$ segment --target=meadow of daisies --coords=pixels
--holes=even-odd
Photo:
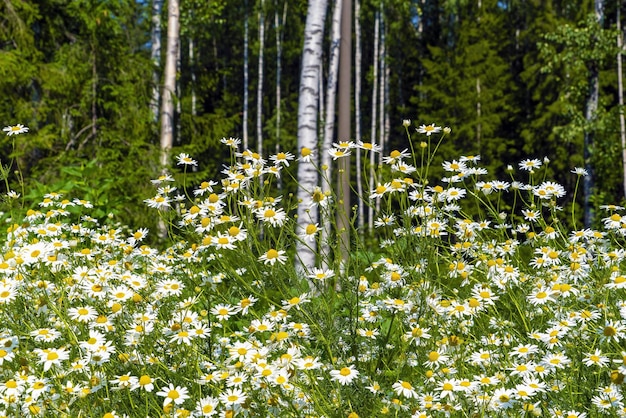
[[[53,189],[21,218],[12,218],[3,229],[0,253],[0,416],[7,417],[498,417],[569,417],[626,416],[623,381],[626,371],[626,281],[624,240],[626,221],[622,206],[604,205],[600,229],[564,229],[561,204],[567,190],[545,178],[546,159],[527,159],[509,167],[507,179],[494,179],[480,165],[480,156],[463,156],[443,163],[445,178],[429,178],[434,152],[451,130],[424,124],[416,130],[407,123],[407,150],[392,150],[374,167],[365,167],[366,180],[372,168],[375,182],[366,184],[362,199],[375,209],[374,237],[354,224],[349,259],[342,262],[333,234],[323,235],[323,222],[296,229],[297,197],[281,190],[277,178],[293,176],[300,159],[308,158],[309,150],[265,157],[241,148],[238,139],[222,139],[232,156],[221,177],[186,186],[184,172],[198,163],[185,153],[177,157],[180,185],[169,172],[152,181],[156,193],[144,202],[161,219],[171,244],[159,249],[145,245],[145,237],[158,231],[136,230],[91,216],[92,203]],[[361,151],[366,162],[377,144],[343,142],[330,151],[335,159]],[[307,244],[319,252],[317,267],[297,264],[296,243]],[[336,198],[311,189],[321,213],[333,213]],[[8,209],[21,195],[9,190],[4,200]],[[26,126],[5,127],[8,135],[26,134]],[[573,168],[571,175],[582,179],[586,171]]]

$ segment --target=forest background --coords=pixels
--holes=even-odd
[[[383,155],[409,147],[402,121],[411,120],[412,126],[435,123],[453,129],[438,151],[435,167],[464,155],[480,155],[484,166],[500,177],[524,158],[550,159],[546,175],[573,191],[577,177],[570,172],[575,166],[589,170],[588,187],[575,203],[569,194],[564,205],[591,205],[624,202],[623,150],[625,137],[621,91],[623,1],[573,0],[552,1],[526,0],[353,0],[351,139],[375,142],[384,146]],[[157,225],[142,202],[155,194],[149,180],[161,174],[161,108],[167,52],[168,0],[5,0],[0,5],[0,119],[7,125],[22,123],[31,129],[27,136],[1,138],[0,157],[10,188],[24,195],[24,207],[54,190],[92,201],[98,207],[97,216],[113,215],[132,227]],[[228,160],[228,149],[219,143],[222,137],[240,137],[246,146],[267,155],[278,151],[298,153],[298,111],[306,15],[314,0],[180,0],[177,62],[174,94],[173,147],[168,163],[182,151],[200,162],[185,178],[195,184],[216,177]],[[326,97],[333,82],[332,58],[336,40],[332,24],[335,1],[325,4],[323,53],[321,57],[318,131],[321,142],[325,127],[334,124],[335,113],[325,114]],[[282,188],[293,192],[295,181],[284,175]]]

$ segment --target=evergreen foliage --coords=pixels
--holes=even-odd
[[[582,135],[586,130],[595,132],[592,162],[600,182],[595,193],[596,204],[622,200],[619,131],[616,82],[615,2],[605,2],[605,19],[601,27],[591,27],[592,1],[484,0],[480,1],[388,0],[382,2],[386,35],[386,61],[390,67],[388,111],[392,133],[397,133],[403,119],[412,119],[413,127],[438,121],[454,127],[453,141],[443,146],[438,155],[449,160],[461,154],[480,154],[485,166],[495,174],[502,174],[509,163],[528,157],[548,157],[552,162],[547,173],[571,190],[574,185],[568,169],[584,165]],[[29,141],[0,141],[0,158],[5,167],[14,159],[24,174],[25,197],[32,200],[51,189],[90,191],[126,224],[143,225],[151,219],[135,205],[151,194],[144,180],[158,174],[158,127],[150,113],[154,66],[150,59],[151,2],[130,0],[8,0],[0,4],[0,115],[5,125],[21,123],[30,127]],[[260,2],[249,0],[247,12],[240,2],[185,0],[181,1],[181,46],[177,99],[180,103],[174,152],[189,152],[202,163],[187,178],[198,183],[220,171],[224,155],[219,143],[220,137],[242,137],[244,16],[248,12],[250,28],[250,98],[254,98],[257,80],[256,70],[258,22],[255,15]],[[276,83],[274,12],[282,13],[284,0],[265,2],[266,48],[263,112],[265,148],[296,152],[297,98],[307,0],[288,1],[288,18],[282,24],[283,38],[281,65],[281,130],[276,139]],[[362,109],[371,109],[374,13],[382,6],[379,0],[363,0],[361,7],[363,58]],[[600,63],[601,102],[592,127],[584,120],[589,60]],[[410,145],[391,134],[392,142],[384,151],[403,149]],[[363,128],[371,125],[369,110],[358,121]],[[11,173],[11,188],[20,190],[20,179]],[[254,100],[250,99],[251,116],[256,114]],[[284,179],[287,190],[293,190],[289,179]]]

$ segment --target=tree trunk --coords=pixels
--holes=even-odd
[[[298,106],[298,148],[301,150],[305,148],[314,152],[310,161],[299,161],[297,174],[298,186],[297,196],[299,204],[297,210],[298,220],[297,230],[300,235],[310,223],[314,224],[318,222],[318,213],[312,206],[312,194],[319,183],[317,170],[318,162],[316,155],[318,136],[318,122],[317,117],[319,94],[319,79],[320,75],[325,16],[327,7],[327,0],[309,0],[305,28],[303,52],[302,56]],[[315,266],[316,260],[316,243],[305,243],[298,241],[296,251],[296,266],[302,272]]]
[[[286,16],[288,8],[288,2],[285,0],[283,7],[282,18],[279,18],[278,9],[276,9],[275,14],[276,47],[277,52],[276,55],[276,139],[275,137],[276,142],[275,149],[277,155],[280,151],[281,147],[280,133],[281,127],[281,103],[282,99],[281,88],[282,64],[283,35],[282,26],[286,20]],[[283,186],[282,183],[282,178],[279,176],[276,181],[278,190],[282,190]]]
[[[332,175],[332,159],[329,153],[334,139],[336,108],[337,86],[337,78],[339,71],[339,62],[341,35],[341,26],[342,4],[343,0],[336,0],[333,13],[329,59],[328,77],[327,77],[324,133],[321,150],[321,188],[323,193],[330,193],[331,189]],[[320,245],[321,245],[320,252],[324,264],[329,261],[330,253],[330,248],[329,239],[331,235],[332,227],[332,215],[329,211],[325,210],[320,213],[322,220],[322,227]]]
[[[151,36],[151,60],[153,64],[153,88],[152,99],[150,103],[150,107],[152,111],[154,122],[156,123],[159,118],[159,100],[161,92],[160,91],[160,78],[159,71],[161,63],[161,13],[163,4],[163,0],[153,0],[152,5],[152,15],[151,19],[152,23]]]
[[[374,45],[372,88],[371,126],[371,131],[370,135],[372,144],[376,141],[377,123],[378,91],[378,68],[379,64],[378,61],[380,24],[380,12],[378,9],[375,15],[374,38]],[[374,180],[375,153],[371,152],[370,155],[370,159],[369,182],[370,188],[375,187]],[[370,201],[368,213],[368,230],[371,234],[373,230],[374,224],[374,207]],[[379,200],[377,197],[376,201],[378,205]]]
[[[246,0],[245,5],[244,32],[244,61],[243,100],[242,130],[243,149],[247,151],[249,143],[248,130],[248,112],[249,90],[249,29],[248,4],[247,0]]]
[[[263,104],[263,93],[264,71],[264,52],[265,30],[264,0],[261,0],[258,16],[259,24],[259,43],[258,66],[257,100],[257,115],[256,119],[257,141],[257,151],[259,155],[263,155],[263,126],[262,122]]]
[[[341,23],[341,44],[339,78],[339,102],[338,135],[339,141],[349,141],[351,137],[351,89],[352,59],[352,0],[343,0]],[[339,247],[343,262],[347,263],[350,252],[350,215],[351,211],[350,198],[350,155],[338,160],[337,193],[339,201],[337,203],[337,223]]]
[[[594,187],[594,178],[593,165],[591,160],[594,143],[594,121],[596,117],[599,97],[599,64],[596,60],[592,60],[588,66],[589,82],[589,94],[587,100],[585,112],[585,118],[587,122],[587,127],[584,134],[584,153],[585,168],[589,174],[583,178],[584,208],[584,224],[587,229],[593,225],[594,215],[591,205],[591,197]],[[603,20],[603,0],[595,0],[594,5],[596,20],[600,28]]]
[[[360,0],[355,0],[354,12],[355,38],[355,78],[354,82],[355,88],[354,98],[355,106],[355,141],[358,143],[362,141],[361,134],[361,103],[360,99],[361,93],[361,37],[360,14]],[[357,147],[356,152],[356,175],[357,193],[359,197],[358,202],[358,218],[357,223],[359,232],[363,229],[365,217],[365,197],[363,193],[362,172],[361,149]]]
[[[176,68],[179,44],[179,0],[168,0],[168,21],[166,58],[164,74],[164,82],[162,96],[161,119],[161,137],[160,141],[161,151],[161,164],[163,168],[169,166],[169,156],[173,143],[174,115],[174,106],[176,82]]]
[[[190,85],[191,93],[191,115],[196,117],[197,113],[197,98],[195,89],[197,81],[196,82],[195,59],[195,45],[193,37],[189,37],[189,64],[191,76],[191,87]]]
[[[623,185],[624,195],[626,198],[626,126],[624,114],[623,83],[622,59],[623,47],[623,35],[621,27],[620,4],[618,4],[616,21],[617,27],[617,44],[618,48],[617,59],[618,83],[618,102],[619,108],[620,130],[622,153],[623,177]]]
[[[379,28],[380,32],[380,47],[378,61],[380,65],[379,72],[379,129],[379,143],[381,147],[381,150],[384,149],[385,141],[385,133],[384,129],[385,119],[385,108],[386,100],[385,89],[386,63],[386,49],[385,26],[385,22],[383,12],[383,7],[381,2],[380,7],[380,24]],[[379,157],[382,164],[382,151]],[[378,200],[377,210],[379,210],[379,206],[380,200]]]

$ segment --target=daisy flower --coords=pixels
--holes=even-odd
[[[197,166],[197,161],[191,159],[189,155],[185,153],[181,153],[176,157],[178,161],[177,165],[188,165]]]
[[[273,227],[281,227],[285,222],[286,218],[286,214],[283,209],[279,208],[278,209],[269,207],[261,207],[255,211],[257,218],[264,222],[270,223]]]
[[[311,163],[313,162],[314,155],[314,151],[307,147],[302,147],[300,151],[300,156],[298,160],[302,162],[306,162]]]
[[[530,171],[537,169],[542,166],[542,162],[538,159],[525,159],[519,163],[519,168],[523,170]]]
[[[272,161],[275,165],[279,165],[281,164],[285,166],[289,166],[290,165],[290,161],[294,160],[295,156],[292,154],[288,152],[280,152],[270,157],[270,161]]]
[[[116,389],[128,389],[136,386],[138,382],[138,378],[127,373],[126,374],[117,376],[116,378],[111,380],[110,383],[118,385]]]
[[[47,371],[53,366],[60,366],[63,360],[69,360],[69,352],[62,348],[48,348],[44,349],[34,349],[34,353],[39,356],[39,362],[43,364],[43,370]]]
[[[0,305],[7,304],[13,301],[16,297],[18,293],[15,287],[17,287],[12,283],[0,283]]]
[[[342,385],[347,385],[351,383],[359,374],[358,370],[355,369],[354,365],[349,365],[351,366],[346,367],[336,370],[330,370],[331,380],[339,382]]]
[[[140,376],[138,381],[137,384],[137,388],[141,388],[147,392],[152,392],[154,388],[154,381],[152,377],[144,374],[144,375]]]
[[[403,396],[409,398],[417,398],[418,395],[413,386],[407,381],[400,380],[395,383],[392,386],[393,389],[398,396]]]
[[[288,310],[294,307],[298,308],[301,304],[305,303],[310,301],[308,293],[304,293],[299,296],[296,296],[288,300],[283,300],[282,303],[282,308],[286,310]]]
[[[382,148],[381,146],[375,143],[365,143],[359,140],[356,144],[356,148],[362,149],[366,151],[379,152],[383,149]]]
[[[604,367],[610,362],[609,358],[602,354],[601,350],[597,349],[592,353],[586,353],[583,362],[586,366],[590,367],[595,365],[596,366]]]
[[[17,135],[20,134],[25,133],[29,131],[29,128],[21,124],[19,124],[12,126],[8,126],[4,128],[3,129],[4,132],[7,132],[7,136]]]
[[[160,210],[166,209],[170,207],[171,198],[159,194],[154,197],[149,199],[145,199],[144,202],[149,206],[147,207],[154,208]]]
[[[187,388],[179,386],[175,386],[171,383],[166,387],[162,388],[156,395],[165,397],[164,398],[163,406],[167,406],[171,403],[178,405],[182,404],[185,400],[189,398],[188,392]]]
[[[207,417],[214,416],[217,412],[217,407],[219,403],[218,399],[209,396],[200,399],[197,403],[195,411],[197,412],[198,416]]]
[[[389,156],[387,156],[383,158],[383,163],[391,165],[396,164],[399,162],[403,159],[410,157],[411,155],[407,148],[402,151],[394,150],[390,152]]]
[[[351,152],[345,149],[335,148],[333,148],[328,150],[329,155],[335,160],[348,156],[352,153]]]
[[[316,236],[320,229],[319,228],[319,224],[317,223],[310,223],[303,229],[299,235],[300,238],[307,242],[314,242]]]
[[[424,363],[424,365],[430,367],[438,366],[443,363],[447,362],[450,359],[447,355],[440,353],[437,351],[432,351],[428,354],[428,358]]]
[[[286,251],[282,250],[269,249],[267,252],[260,256],[258,260],[261,261],[265,264],[273,265],[277,262],[283,265],[287,258],[285,255]]]
[[[239,405],[243,403],[247,400],[247,396],[240,388],[232,387],[234,388],[229,388],[222,392],[219,397],[220,401],[226,406]]]
[[[309,273],[307,277],[318,281],[322,281],[322,282],[332,277],[334,277],[334,271],[329,269],[325,269],[319,268],[315,267],[317,268],[313,268],[311,272]]]
[[[96,310],[90,306],[82,306],[84,307],[71,308],[67,311],[70,318],[76,321],[86,323],[90,322],[97,318],[98,314]]]
[[[211,309],[211,313],[215,315],[220,321],[224,321],[229,319],[233,315],[239,312],[240,308],[235,306],[223,304],[219,304]]]
[[[221,143],[226,145],[236,150],[241,143],[241,141],[239,138],[235,138],[229,137],[228,139],[224,137],[220,141]]]
[[[436,127],[434,123],[430,125],[421,125],[418,129],[417,127],[417,132],[420,133],[426,134],[428,136],[432,135],[431,134],[440,132],[442,128],[438,126],[437,125]]]
[[[310,370],[319,369],[323,365],[317,357],[307,356],[308,357],[294,359],[294,366],[300,370]]]

